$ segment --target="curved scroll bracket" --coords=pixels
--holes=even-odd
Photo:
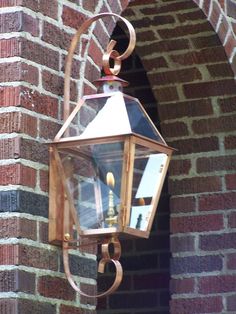
[[[123,277],[123,270],[121,265],[118,259],[120,258],[121,252],[121,246],[119,240],[115,238],[104,239],[101,245],[102,258],[98,265],[98,272],[104,273],[105,268],[106,264],[111,262],[114,264],[116,271],[115,279],[111,287],[106,291],[99,294],[93,295],[89,295],[83,292],[78,286],[74,280],[72,275],[70,271],[69,260],[69,242],[64,240],[63,247],[63,260],[65,273],[68,280],[73,289],[82,295],[89,298],[97,298],[106,296],[114,292],[119,286]],[[110,256],[109,247],[111,243],[114,248],[113,257]]]
[[[74,52],[82,34],[88,29],[93,22],[99,19],[110,16],[115,17],[119,19],[124,22],[128,29],[130,39],[129,44],[126,50],[121,55],[115,50],[113,49],[117,41],[111,40],[109,43],[103,57],[103,64],[104,72],[108,75],[113,74],[111,75],[116,75],[119,73],[121,66],[121,61],[127,58],[132,52],[135,46],[136,40],[136,36],[135,31],[131,23],[126,19],[114,13],[106,12],[97,15],[85,21],[77,31],[73,37],[71,43],[68,53],[65,68],[64,94],[64,120],[65,122],[70,113],[69,107],[70,95],[70,81],[72,64]],[[111,57],[114,61],[114,65],[111,69],[109,61]]]

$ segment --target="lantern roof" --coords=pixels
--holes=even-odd
[[[70,139],[72,139],[72,134],[69,130],[73,130],[73,134],[76,136],[76,140],[89,140],[95,138],[101,138],[113,136],[137,134],[165,145],[166,143],[140,103],[138,99],[132,97],[118,91],[111,93],[106,93],[87,96],[83,96],[83,104],[86,108],[86,110],[90,110],[92,115],[93,116],[89,122],[84,122],[82,115],[80,118],[80,123],[76,124],[74,121],[78,121],[79,118],[75,119],[76,116],[79,112],[79,108],[74,110],[56,136],[55,140],[59,140],[63,136],[65,141],[68,136],[63,135],[68,130]],[[93,114],[95,110],[97,114]],[[73,128],[71,128],[71,124],[73,124]],[[82,123],[83,126],[79,125]]]

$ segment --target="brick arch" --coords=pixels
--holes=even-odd
[[[137,32],[138,41],[136,50],[141,59],[157,100],[162,132],[168,143],[179,149],[171,163],[169,182],[169,191],[171,195],[171,248],[172,252],[171,273],[171,291],[173,295],[170,310],[171,314],[208,313],[218,313],[235,311],[235,288],[232,283],[236,279],[234,274],[236,254],[234,242],[236,222],[236,186],[235,182],[236,146],[236,86],[234,77],[235,65],[235,40],[230,30],[226,31],[228,23],[218,12],[227,12],[232,2],[201,1],[201,8],[193,1],[159,1],[145,2],[133,1],[124,13],[134,25]],[[206,18],[204,12],[208,12],[210,22]],[[211,26],[215,20],[216,30]],[[222,24],[218,23],[218,19],[222,19]],[[224,41],[223,35],[227,33]]]

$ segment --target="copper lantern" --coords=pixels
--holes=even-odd
[[[65,122],[50,146],[50,197],[49,236],[51,242],[57,244],[62,243],[64,251],[64,265],[66,274],[72,286],[81,293],[70,274],[68,249],[79,243],[80,238],[86,237],[102,241],[102,259],[99,264],[99,271],[104,271],[104,265],[111,260],[116,266],[116,278],[111,288],[97,296],[107,295],[116,289],[122,279],[122,268],[119,262],[120,252],[120,245],[118,237],[134,236],[148,238],[152,225],[161,191],[173,149],[168,146],[148,116],[138,99],[134,98],[123,93],[123,87],[128,83],[115,76],[119,72],[121,60],[125,58],[132,52],[135,41],[135,34],[130,22],[118,16],[128,27],[131,39],[127,51],[121,56],[114,49],[114,40],[110,43],[103,59],[104,69],[106,76],[95,82],[98,86],[98,94],[83,96],[71,113],[65,108]],[[111,13],[103,13],[87,21],[76,34],[72,43],[67,60],[65,90],[65,105],[69,103],[69,82],[72,56],[80,35],[93,21],[104,16],[117,16]],[[111,243],[114,247],[113,257],[110,257],[109,247]],[[109,64],[109,57],[115,61],[112,69]]]

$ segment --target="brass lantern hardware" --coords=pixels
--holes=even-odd
[[[132,25],[124,18],[112,13],[103,13],[86,20],[73,37],[67,58],[65,70],[64,99],[64,123],[50,146],[49,232],[49,242],[58,245],[62,245],[64,267],[67,278],[73,288],[82,295],[89,297],[99,297],[107,295],[115,291],[122,280],[123,272],[119,259],[121,254],[121,246],[118,238],[128,236],[148,238],[150,233],[157,206],[173,149],[168,146],[137,99],[123,93],[123,88],[128,83],[117,77],[121,66],[121,62],[131,54],[135,46],[136,36]],[[123,54],[119,54],[114,48],[116,42],[112,40],[103,56],[103,68],[106,76],[96,81],[99,90],[97,94],[84,96],[78,102],[71,114],[69,109],[70,93],[70,79],[73,56],[80,37],[94,21],[107,16],[121,19],[128,28],[130,39],[127,49]],[[103,274],[106,264],[110,262],[114,264],[116,271],[113,285],[106,291],[94,296],[88,295],[81,291],[70,272],[69,255],[69,250],[81,246],[81,238],[91,239],[91,243],[101,243],[101,259],[98,265],[98,271]],[[110,66],[110,59],[113,59],[113,67]]]

